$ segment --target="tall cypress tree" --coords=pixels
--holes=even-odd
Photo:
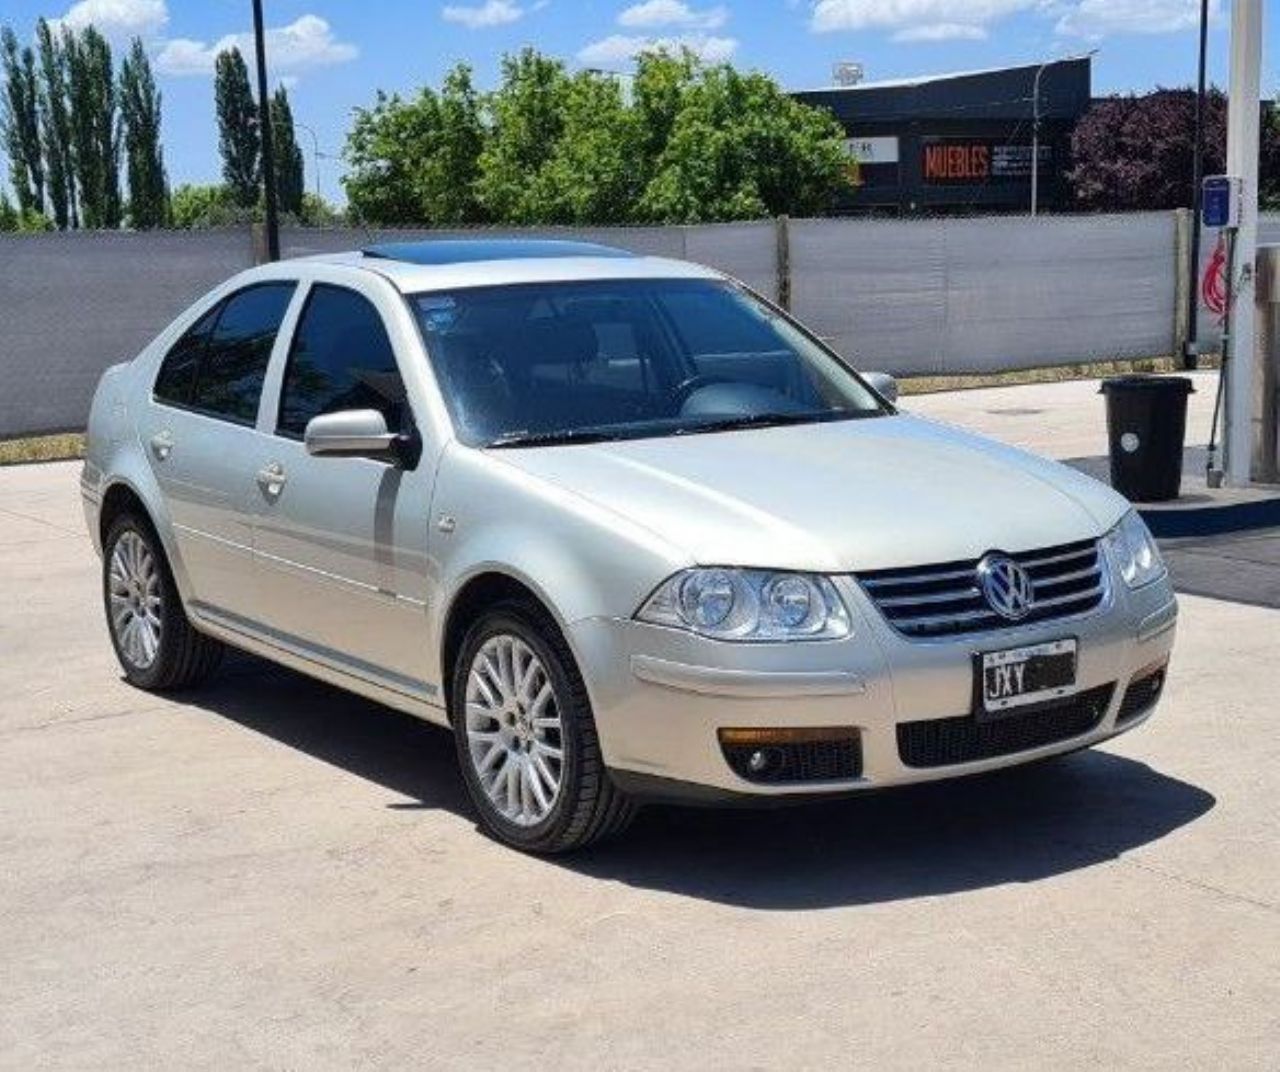
[[[10,177],[21,212],[42,212],[44,203],[44,167],[40,134],[38,99],[38,86],[34,53],[29,47],[20,49],[16,36],[6,25],[0,32],[0,63],[5,79],[5,90],[0,106],[0,132],[10,164]]]
[[[61,229],[78,226],[76,203],[71,121],[69,110],[65,53],[46,20],[42,18],[37,22],[37,42],[39,62],[39,116],[46,163],[48,196],[55,224]]]
[[[254,103],[247,66],[239,50],[234,48],[217,54],[215,67],[215,100],[219,132],[219,149],[222,157],[224,180],[236,204],[244,208],[252,208],[258,201],[262,175],[258,110]]]
[[[161,145],[161,95],[156,87],[148,59],[140,37],[135,39],[122,65],[119,88],[131,225],[139,230],[163,226],[168,220],[168,191]]]
[[[270,121],[275,153],[277,195],[281,212],[301,217],[305,182],[303,155],[296,139],[296,133],[291,107],[285,87],[281,86],[274,93],[270,102]]]
[[[63,44],[67,62],[76,179],[80,194],[84,226],[92,228],[118,228],[122,218],[119,173],[120,145],[114,72],[110,45],[96,29],[89,25],[78,36],[67,31]]]

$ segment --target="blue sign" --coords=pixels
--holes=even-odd
[[[1222,229],[1239,225],[1239,180],[1229,176],[1212,176],[1204,180],[1202,202],[1202,220],[1205,227],[1213,229]]]

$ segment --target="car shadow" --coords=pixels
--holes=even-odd
[[[1210,793],[1127,758],[1097,750],[984,776],[805,805],[762,809],[648,808],[621,839],[552,862],[586,876],[742,907],[789,910],[887,902],[1039,880],[1103,863],[1162,838],[1206,814],[1217,802]],[[403,799],[386,804],[396,809],[443,809],[469,818],[474,816],[457,770],[451,734],[411,717],[248,656],[236,656],[218,680],[190,697],[190,703],[381,786]]]

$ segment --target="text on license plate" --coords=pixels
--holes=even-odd
[[[1027,647],[981,654],[979,662],[982,690],[981,712],[992,713],[1060,698],[1076,691],[1077,653],[1078,642],[1072,638]]]

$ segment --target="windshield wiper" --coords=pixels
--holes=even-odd
[[[611,442],[624,438],[620,434],[596,429],[568,429],[555,431],[526,433],[522,432],[505,434],[485,445],[490,449],[502,449]]]
[[[851,419],[859,415],[855,412],[837,409],[805,413],[777,413],[769,412],[721,418],[682,427],[676,431],[675,435],[691,435],[756,428],[775,427],[813,423],[820,423],[844,419]]]

